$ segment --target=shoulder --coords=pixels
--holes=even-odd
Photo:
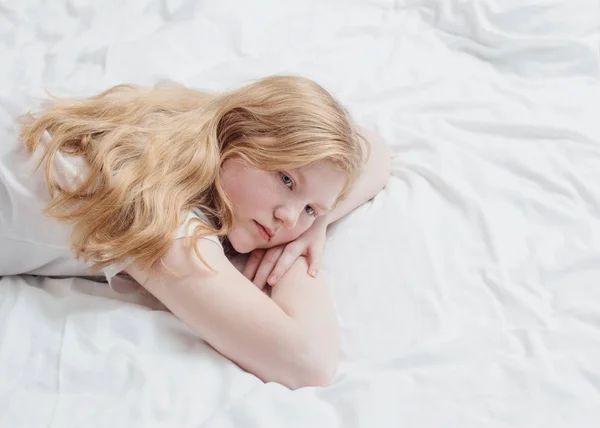
[[[185,215],[184,219],[176,233],[175,240],[178,240],[184,238],[191,237],[195,228],[203,226],[215,227],[206,214],[198,207],[194,207]],[[212,235],[201,238],[206,239],[218,244],[222,251],[223,247],[222,241],[218,236]]]
[[[195,229],[204,225],[212,227],[213,225],[205,214],[198,208],[193,208],[182,215],[183,220],[174,235],[173,242],[167,253],[163,258],[163,262],[167,256],[170,260],[177,260],[183,257],[183,248],[190,248],[191,239],[184,238],[191,238]],[[135,263],[135,259],[130,257],[120,263],[114,263],[102,269],[107,280],[110,284],[113,278],[123,271],[131,274],[130,269]],[[213,250],[220,254],[224,254],[224,249],[222,241],[217,235],[207,235],[198,240],[203,243],[200,247],[204,247],[204,242],[208,242],[208,247],[212,252]]]

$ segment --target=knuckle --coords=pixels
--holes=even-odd
[[[304,241],[300,240],[297,240],[287,245],[286,250],[290,250],[296,252],[301,249],[305,247],[306,247],[306,243]]]
[[[293,246],[291,245],[285,249],[284,254],[287,257],[297,257],[302,250],[302,249],[303,248],[296,245]]]
[[[290,265],[298,258],[298,254],[292,253],[288,253],[284,255],[283,255],[281,259],[282,263],[281,264],[286,266]]]

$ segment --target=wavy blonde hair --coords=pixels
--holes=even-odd
[[[181,222],[181,215],[197,206],[212,220],[214,227],[201,222],[192,235],[193,249],[202,261],[195,244],[201,237],[209,235],[225,236],[234,228],[232,206],[222,186],[219,172],[223,162],[237,155],[263,170],[297,168],[325,160],[330,161],[347,175],[347,183],[339,199],[343,199],[357,178],[367,156],[362,139],[345,109],[323,88],[307,78],[275,75],[227,93],[210,93],[175,85],[160,85],[147,89],[131,85],[119,85],[88,99],[55,99],[51,107],[37,114],[28,113],[22,119],[21,138],[31,155],[40,147],[45,130],[50,134],[37,168],[45,164],[45,176],[51,201],[42,212],[60,221],[74,224],[70,245],[76,256],[92,263],[91,270],[96,271],[131,257],[147,268],[155,265],[167,251]],[[81,156],[90,172],[79,185],[71,188],[61,187],[53,173],[53,161],[58,150],[64,154]],[[268,137],[276,143],[267,144],[264,137]]]

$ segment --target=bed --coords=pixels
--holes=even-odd
[[[140,295],[115,293],[106,284],[85,279],[7,276],[0,279],[0,424],[1,428],[66,427],[347,427],[524,427],[598,427],[600,420],[600,8],[595,0],[394,0],[277,2],[158,0],[152,1],[26,0],[0,2],[0,140],[16,138],[15,117],[38,105],[47,90],[56,95],[90,95],[122,82],[149,85],[164,79],[211,90],[227,90],[269,74],[300,74],[318,81],[345,104],[359,123],[385,137],[393,151],[392,177],[381,193],[330,228],[322,270],[335,301],[342,330],[342,360],[331,387],[290,390],[276,383],[265,384],[215,352],[170,313],[150,309]]]

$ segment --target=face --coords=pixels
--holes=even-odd
[[[221,169],[222,183],[233,205],[235,226],[228,236],[233,248],[240,253],[247,253],[258,248],[269,248],[292,241],[308,229],[318,217],[327,214],[340,194],[346,182],[346,176],[334,167],[333,163],[326,161],[320,162],[294,170],[270,172],[259,169],[239,158],[226,160]]]

